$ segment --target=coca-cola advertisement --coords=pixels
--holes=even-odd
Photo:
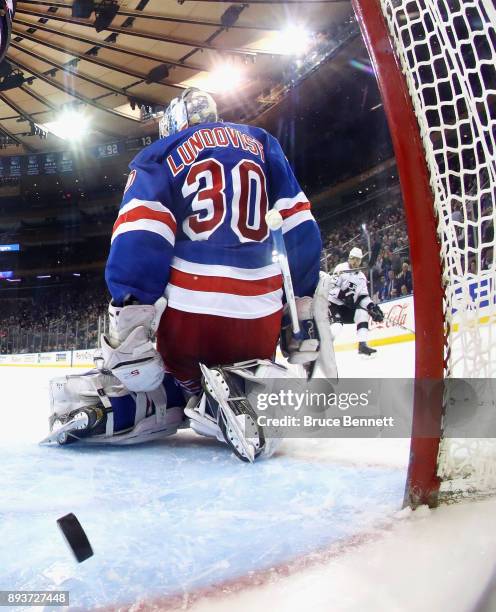
[[[413,319],[413,301],[411,298],[404,300],[397,300],[380,305],[384,313],[384,320],[381,322],[375,322],[370,319],[369,322],[369,326],[370,330],[383,329],[398,328],[398,330],[413,331],[414,322]]]

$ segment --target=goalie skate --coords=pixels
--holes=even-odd
[[[264,450],[265,440],[262,428],[258,425],[256,415],[250,405],[236,376],[230,373],[222,367],[209,369],[201,363],[200,365],[203,376],[203,385],[207,400],[212,410],[216,415],[218,425],[225,441],[237,457],[243,461],[252,463]]]
[[[61,445],[66,444],[91,434],[96,433],[105,424],[106,414],[103,407],[96,406],[81,409],[64,416],[53,414],[49,422],[50,434],[40,441],[40,444],[47,444],[56,442]]]

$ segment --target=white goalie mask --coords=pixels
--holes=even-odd
[[[196,88],[189,88],[184,90],[181,96],[173,99],[165,111],[159,123],[159,134],[161,138],[167,137],[183,130],[191,126],[199,124],[218,121],[217,107],[216,103],[210,94]]]

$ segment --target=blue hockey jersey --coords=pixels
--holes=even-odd
[[[271,237],[265,219],[266,211],[277,208],[284,219],[283,230],[296,296],[313,295],[318,279],[321,245],[320,233],[310,210],[310,204],[298,184],[277,140],[261,128],[221,122],[193,126],[170,137],[156,141],[137,155],[130,165],[131,169],[118,216],[113,229],[110,252],[106,268],[106,280],[113,298],[119,305],[128,294],[145,303],[153,303],[165,293],[169,306],[182,311],[238,318],[257,318],[271,314],[282,308],[282,279],[278,264],[273,262]]]

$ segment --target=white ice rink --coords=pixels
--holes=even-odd
[[[166,441],[132,448],[39,447],[36,442],[47,432],[47,379],[64,371],[60,369],[3,366],[0,370],[2,394],[0,434],[0,589],[70,590],[71,610],[96,608],[146,610],[191,609],[198,612],[254,610],[332,612],[490,611],[477,606],[496,567],[495,501],[469,503],[433,510],[401,511],[409,440],[287,440],[274,458],[249,465],[237,461],[224,446],[185,432]],[[375,360],[360,361],[360,377],[413,375],[413,342],[381,347]],[[56,526],[56,519],[70,512],[76,513],[92,544],[95,555],[80,565],[73,559]],[[351,352],[337,353],[341,375],[354,376],[358,357]]]

